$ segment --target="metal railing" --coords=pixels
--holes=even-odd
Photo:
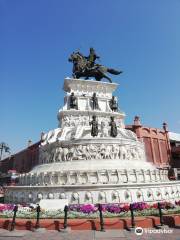
[[[103,204],[98,204],[97,207],[99,214],[100,227],[100,231],[105,231],[104,217],[103,214]],[[9,230],[12,231],[15,229],[17,212],[18,212],[18,205],[15,205],[13,209],[13,215]],[[133,203],[129,205],[129,208],[131,220],[131,228],[135,228],[136,224],[135,223],[135,217],[134,213],[136,210],[133,205]],[[40,228],[41,210],[41,208],[39,204],[37,204],[36,211],[36,222],[35,227],[36,229]],[[164,224],[163,213],[162,211],[163,207],[161,203],[159,201],[157,204],[157,207],[160,224],[162,227]],[[68,226],[68,216],[69,208],[66,204],[64,208],[64,214],[63,229],[66,229]],[[58,212],[55,216],[59,214]],[[29,216],[31,214],[30,212]]]

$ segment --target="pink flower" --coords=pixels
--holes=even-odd
[[[12,204],[0,204],[0,212],[7,211],[12,211],[14,209],[14,205]]]
[[[97,207],[96,209],[95,206],[92,204],[85,204],[87,205],[82,205],[80,208],[80,212],[87,213],[88,214],[93,213],[97,211]]]

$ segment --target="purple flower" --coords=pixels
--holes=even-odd
[[[7,211],[12,211],[14,209],[14,205],[12,204],[0,204],[0,212]]]
[[[71,211],[75,211],[80,212],[80,209],[81,205],[77,204],[71,204],[73,205],[69,205],[69,210]]]
[[[122,210],[120,206],[118,205],[120,204],[110,204],[106,207],[106,211],[110,212],[111,213],[116,213],[117,214],[121,212]]]
[[[96,207],[92,204],[86,204],[82,205],[78,204],[72,204],[74,205],[69,205],[69,210],[71,211],[75,211],[89,214],[92,213],[96,212],[97,211],[97,207]]]
[[[150,207],[149,206],[147,203],[143,202],[135,202],[137,203],[132,203],[131,206],[133,210],[141,211]]]
[[[88,214],[93,213],[97,211],[97,208],[92,204],[85,204],[87,205],[83,205],[80,207],[80,211],[83,213],[87,213]]]

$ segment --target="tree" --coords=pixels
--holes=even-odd
[[[3,151],[7,153],[10,153],[10,149],[8,145],[4,142],[1,142],[0,145],[0,161],[2,158]]]

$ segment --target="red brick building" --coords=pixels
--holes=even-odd
[[[168,135],[167,124],[163,122],[163,129],[159,129],[150,127],[142,126],[140,120],[140,119],[137,115],[134,120],[134,124],[132,125],[127,125],[126,128],[127,129],[131,130],[136,133],[137,137],[143,142],[144,142],[147,160],[148,161],[153,163],[158,167],[169,167],[171,159],[171,148],[169,139]]]
[[[0,162],[0,172],[4,177],[4,173],[8,174],[8,171],[13,170],[14,170],[18,173],[22,173],[29,172],[34,166],[38,164],[39,149],[40,141],[36,143],[28,146],[28,147],[21,151],[1,161]]]

